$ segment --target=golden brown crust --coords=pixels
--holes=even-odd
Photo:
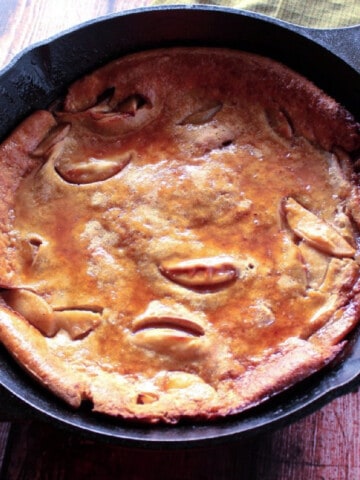
[[[29,157],[29,153],[37,146],[39,142],[56,122],[52,115],[46,111],[39,111],[24,121],[22,123],[0,147],[1,166],[2,172],[0,184],[0,253],[2,260],[0,263],[0,286],[8,286],[11,281],[11,243],[8,234],[11,227],[11,217],[15,192],[23,176],[32,168],[37,164]]]
[[[240,70],[244,73],[243,77],[235,80],[241,83],[235,88],[239,92],[243,91],[245,96],[252,95],[265,105],[272,106],[284,111],[294,124],[295,130],[309,140],[317,142],[325,149],[330,150],[335,146],[341,146],[347,151],[353,151],[360,147],[359,134],[359,124],[355,122],[351,114],[335,101],[316,87],[312,83],[288,68],[270,59],[243,52],[237,56],[231,51],[219,49],[213,49],[207,54],[201,49],[191,49],[193,57],[186,60],[193,69],[193,76],[197,78],[197,71],[201,79],[201,61],[205,63],[211,58],[207,66],[207,84],[217,87],[223,79],[223,89],[229,87],[232,91],[234,78],[231,74],[225,78],[221,75],[221,71],[218,67],[218,62],[226,68],[235,70],[235,77]],[[99,97],[106,89],[110,89],[116,84],[124,85],[128,79],[127,75],[123,81],[119,77],[119,71],[124,71],[136,68],[143,61],[149,64],[144,69],[145,76],[152,67],[152,58],[156,63],[160,56],[167,58],[177,54],[177,49],[162,51],[146,52],[122,58],[109,64],[77,82],[70,88],[64,104],[64,110],[72,113],[84,111],[94,105]],[[168,78],[158,76],[156,88],[157,92],[166,86]],[[172,77],[184,78],[181,71],[182,66],[179,62],[179,72],[175,66],[172,72]],[[202,59],[197,65],[196,53],[202,50]],[[149,85],[147,93],[151,99],[152,92]],[[161,69],[161,65],[156,66]],[[227,84],[227,79],[231,84]]]
[[[273,61],[251,54],[221,49],[176,49],[150,51],[121,58],[72,84],[60,110],[33,113],[3,144],[0,152],[4,175],[0,188],[1,250],[0,283],[4,289],[0,306],[0,340],[29,374],[71,405],[78,408],[83,401],[91,401],[98,412],[150,422],[175,422],[185,417],[208,419],[234,414],[259,403],[324,367],[343,348],[345,336],[359,323],[358,246],[359,193],[349,154],[360,146],[359,126],[349,113],[304,78]]]
[[[0,334],[3,343],[19,363],[37,380],[71,405],[75,407],[80,406],[83,394],[84,386],[87,384],[78,372],[74,371],[69,374],[63,361],[50,354],[49,350],[46,344],[46,340],[35,328],[28,324],[16,314],[4,306],[1,310]]]
[[[175,422],[181,417],[194,417],[200,419],[205,419],[232,414],[255,405],[315,372],[331,361],[344,345],[339,343],[335,346],[313,346],[310,342],[294,339],[281,345],[276,353],[264,357],[261,363],[237,379],[224,379],[217,391],[194,376],[181,372],[159,372],[152,385],[144,378],[135,376],[125,379],[109,372],[94,369],[93,375],[81,373],[81,365],[71,368],[65,368],[64,362],[59,360],[49,349],[43,336],[20,320],[13,312],[3,309],[1,315],[0,334],[4,344],[12,354],[32,376],[58,396],[74,407],[79,407],[82,401],[90,400],[94,405],[94,411],[119,416],[140,419],[149,422],[156,422],[161,419],[171,423]],[[179,389],[181,389],[181,397],[179,400]]]

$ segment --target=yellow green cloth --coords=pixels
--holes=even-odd
[[[360,0],[265,0],[261,1],[255,0],[215,0],[199,1],[175,0],[170,1],[156,0],[151,5],[190,4],[205,4],[237,8],[260,13],[299,25],[317,28],[332,28],[360,24]]]

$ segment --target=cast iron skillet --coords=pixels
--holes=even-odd
[[[206,6],[172,6],[134,10],[92,21],[31,48],[16,58],[0,75],[0,138],[5,137],[21,119],[35,109],[46,107],[65,91],[66,86],[81,75],[120,55],[150,48],[177,45],[195,45],[231,47],[262,54],[280,61],[306,76],[340,102],[358,118],[360,118],[360,26],[333,30],[318,30],[303,28],[257,14],[231,9]],[[209,423],[185,423],[175,426],[146,426],[93,414],[85,404],[78,412],[73,410],[36,384],[18,367],[5,350],[0,348],[0,382],[5,410],[8,414],[47,420],[63,428],[74,430],[93,438],[116,442],[135,447],[187,447],[243,438],[276,428],[296,420],[320,407],[334,398],[357,388],[360,383],[360,328],[351,335],[346,351],[334,364],[260,406],[237,416]]]

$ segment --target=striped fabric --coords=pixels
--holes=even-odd
[[[160,0],[155,0],[151,5],[178,4],[207,4],[230,7],[252,11],[281,19],[285,21],[300,25],[317,28],[328,28],[341,27],[360,24],[360,0],[265,0],[261,1],[257,0],[209,0],[205,1],[201,0],[195,1],[179,0],[181,1],[173,0],[168,1]]]

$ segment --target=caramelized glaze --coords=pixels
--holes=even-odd
[[[359,141],[354,125],[343,118],[342,129],[349,131],[339,157],[334,151],[338,118],[329,114],[327,135],[319,136],[317,121],[324,113],[321,106],[314,106],[311,121],[299,102],[300,94],[325,102],[327,112],[338,106],[305,80],[273,62],[255,56],[223,50],[178,49],[144,53],[116,61],[71,86],[62,111],[56,111],[47,133],[27,155],[23,162],[38,162],[20,183],[12,200],[11,254],[12,277],[3,299],[42,335],[48,352],[88,376],[80,396],[94,400],[95,408],[111,414],[156,420],[177,419],[187,415],[211,417],[237,411],[292,383],[289,377],[301,378],[328,361],[339,349],[330,342],[322,353],[323,344],[312,337],[355,301],[352,289],[358,277],[357,247],[358,229],[350,217],[358,187],[353,184],[346,149],[352,150]],[[132,399],[105,402],[95,387],[101,377],[116,389],[133,391]],[[23,304],[24,297],[37,306],[47,304],[46,329]],[[238,393],[251,371],[257,371],[257,392]],[[272,371],[264,394],[262,368],[266,365],[283,372],[286,386]],[[184,387],[166,389],[165,385],[182,372],[187,375]],[[285,360],[299,349],[300,359],[291,367],[275,360],[280,353]],[[354,313],[342,326],[343,335],[358,321]],[[203,403],[190,392],[197,388],[205,395]],[[285,84],[290,77],[296,85],[290,95]],[[172,400],[160,405],[167,394],[179,406],[171,407]],[[259,80],[260,73],[266,76],[264,86]]]

